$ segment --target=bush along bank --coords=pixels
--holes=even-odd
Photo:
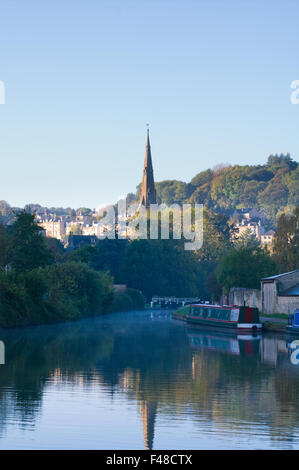
[[[144,308],[142,295],[133,289],[129,289],[125,292],[121,293],[113,291],[112,277],[107,273],[97,272],[84,263],[70,263],[66,263],[39,268],[20,275],[11,272],[7,274],[0,272],[0,327],[4,328],[72,320],[76,320],[80,318],[108,313]]]
[[[128,289],[124,293],[115,292],[113,288],[113,279],[109,272],[95,270],[85,262],[69,259],[60,249],[53,252],[49,248],[49,240],[44,237],[32,214],[23,211],[18,214],[12,229],[2,228],[0,232],[0,328],[31,325],[63,321],[74,320],[85,317],[124,310],[140,309],[144,308],[143,298],[142,294],[134,289]]]

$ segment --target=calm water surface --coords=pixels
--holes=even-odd
[[[0,366],[0,448],[5,449],[270,449],[299,449],[299,365],[293,365],[290,359],[291,351],[285,335],[241,339],[236,336],[225,336],[172,320],[169,311],[146,311],[118,314],[66,324],[28,328],[0,332],[0,340],[4,341],[6,349],[6,364]]]

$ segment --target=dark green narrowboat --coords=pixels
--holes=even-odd
[[[191,304],[189,307],[189,311],[186,318],[187,322],[209,327],[234,330],[239,333],[245,333],[257,331],[262,331],[262,325],[259,318],[259,313],[257,308],[242,306],[221,305],[199,304]]]

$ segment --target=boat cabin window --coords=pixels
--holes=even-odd
[[[204,308],[202,309],[201,310],[201,315],[203,318],[207,318],[208,313],[208,309]]]

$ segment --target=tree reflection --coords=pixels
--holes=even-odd
[[[42,411],[44,391],[54,383],[69,383],[86,387],[96,384],[111,393],[117,389],[126,395],[128,400],[137,400],[143,429],[144,446],[149,449],[153,448],[156,419],[158,415],[179,417],[187,410],[195,422],[211,421],[219,428],[240,430],[245,423],[263,421],[270,429],[270,434],[277,440],[277,433],[285,428],[287,439],[292,439],[292,428],[299,425],[299,370],[290,364],[284,339],[275,337],[257,338],[251,341],[197,329],[190,329],[183,323],[172,321],[168,314],[141,312],[137,313],[114,314],[104,317],[65,324],[27,328],[2,332],[1,337],[6,347],[6,364],[0,368],[0,432],[4,430],[12,415],[22,426],[34,426],[37,417]]]

